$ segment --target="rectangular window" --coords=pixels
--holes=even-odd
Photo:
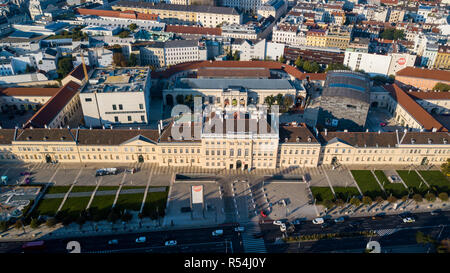
[[[132,120],[131,116],[128,116],[128,121],[132,121]]]
[[[114,116],[114,120],[115,122],[119,122],[119,120],[118,116]]]
[[[141,121],[144,122],[145,122],[145,116],[143,115],[141,115]]]
[[[139,104],[139,109],[144,109],[143,104]]]
[[[123,110],[123,108],[122,104],[119,104],[119,110]]]
[[[117,110],[117,109],[116,105],[112,105],[113,110]]]
[[[87,102],[91,102],[93,100],[90,98],[85,98],[86,103]]]

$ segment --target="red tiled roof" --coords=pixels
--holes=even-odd
[[[152,78],[166,78],[171,76],[176,73],[187,70],[192,70],[197,69],[201,67],[220,67],[224,68],[229,67],[262,67],[270,69],[283,70],[287,73],[296,78],[300,80],[304,80],[308,75],[311,80],[325,80],[326,74],[324,73],[304,73],[292,66],[273,61],[195,61],[175,65],[164,71],[158,72],[152,72],[151,75]]]
[[[411,92],[407,92],[413,99],[432,100],[450,100],[450,92],[427,92],[409,91]]]
[[[430,79],[445,82],[450,82],[450,71],[444,70],[432,70],[419,68],[411,67],[406,67],[396,73],[396,76],[403,76],[408,77],[419,78]]]
[[[71,76],[81,81],[84,79],[84,75],[83,66],[84,65],[80,64],[69,73],[66,77],[69,76]],[[90,70],[90,66],[86,66],[87,70],[88,74]]]
[[[55,117],[66,105],[78,92],[80,85],[72,81],[71,81],[64,86],[41,108],[29,119],[25,125],[25,128],[32,126],[41,128],[50,123]]]
[[[220,36],[222,32],[222,28],[214,28],[200,27],[188,26],[184,26],[166,25],[166,32],[182,33],[191,34],[192,34],[215,35]]]
[[[385,4],[396,4],[394,5],[398,4],[398,0],[380,0],[380,3]]]
[[[60,89],[61,88],[51,88],[21,87],[10,87],[6,88],[0,88],[0,96],[49,96],[51,97],[55,95]]]
[[[94,15],[104,17],[126,18],[130,19],[151,20],[155,21],[159,18],[157,14],[148,14],[140,13],[133,11],[121,11],[107,10],[85,9],[81,8],[77,8],[76,11],[77,12],[82,15]]]
[[[392,84],[383,87],[390,92],[394,99],[412,116],[413,116],[416,121],[427,130],[431,132],[434,127],[439,131],[443,131],[447,132],[448,130],[438,121],[433,117],[423,108],[411,97],[403,90],[396,84]]]

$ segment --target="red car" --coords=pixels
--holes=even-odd
[[[387,124],[388,123],[382,122],[380,124],[381,127],[385,127]]]

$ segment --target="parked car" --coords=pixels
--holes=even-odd
[[[324,219],[320,217],[318,218],[316,218],[312,220],[312,223],[315,224],[323,224],[324,223]]]
[[[177,245],[177,241],[175,240],[170,240],[165,242],[165,246],[176,246]]]
[[[382,217],[380,216],[372,216],[371,219],[374,220],[382,220]]]
[[[280,231],[282,232],[286,232],[287,228],[286,230],[286,225],[285,224],[281,224],[280,227]]]
[[[345,218],[344,217],[341,217],[334,219],[334,222],[337,223],[341,223],[345,221]]]
[[[387,124],[388,123],[382,122],[380,124],[381,127],[385,127]]]
[[[142,236],[143,237],[139,237],[136,239],[136,243],[145,243],[146,241],[146,237]]]
[[[234,230],[237,232],[244,232],[245,231],[245,227],[239,226],[240,227],[236,227]]]
[[[113,239],[108,241],[108,245],[117,245],[118,244],[118,240],[117,239]]]
[[[101,176],[106,175],[117,174],[117,168],[103,168],[105,169],[100,169],[96,170],[96,176]]]
[[[415,219],[411,217],[406,217],[408,218],[403,218],[403,222],[406,223],[411,223],[415,222]]]
[[[281,225],[284,223],[280,222],[282,221],[277,220],[273,221],[273,224],[276,225]]]

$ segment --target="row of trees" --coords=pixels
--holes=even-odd
[[[380,34],[380,37],[384,39],[393,40],[403,40],[406,36],[404,32],[404,30],[398,30],[394,28],[386,28],[388,29],[384,29]]]
[[[286,112],[290,109],[289,108],[294,102],[291,96],[284,96],[281,94],[279,94],[276,96],[271,95],[266,97],[264,101],[267,105],[268,103],[269,109],[272,105],[276,104],[279,105],[280,109],[280,112]]]
[[[132,53],[131,53],[129,58],[128,59],[126,58],[125,57],[122,52],[114,52],[113,55],[113,63],[115,66],[126,67],[133,67],[137,65],[137,58],[136,54]]]
[[[385,200],[382,196],[377,196],[374,200],[369,196],[363,196],[361,199],[357,197],[352,197],[348,202],[356,207],[360,206],[361,204],[365,205],[369,205],[374,202],[381,203]],[[412,196],[412,200],[418,203],[423,201],[424,199],[430,202],[434,202],[437,198],[435,194],[431,192],[429,192],[424,195],[417,193]],[[329,209],[335,206],[342,207],[347,203],[343,199],[339,199],[334,200],[326,199],[320,202],[319,203]],[[438,198],[442,201],[448,201],[448,195],[445,191],[438,194]],[[387,197],[386,200],[390,203],[394,203],[398,201],[397,197],[390,195],[392,196]],[[410,196],[406,195],[401,198],[404,203]]]

